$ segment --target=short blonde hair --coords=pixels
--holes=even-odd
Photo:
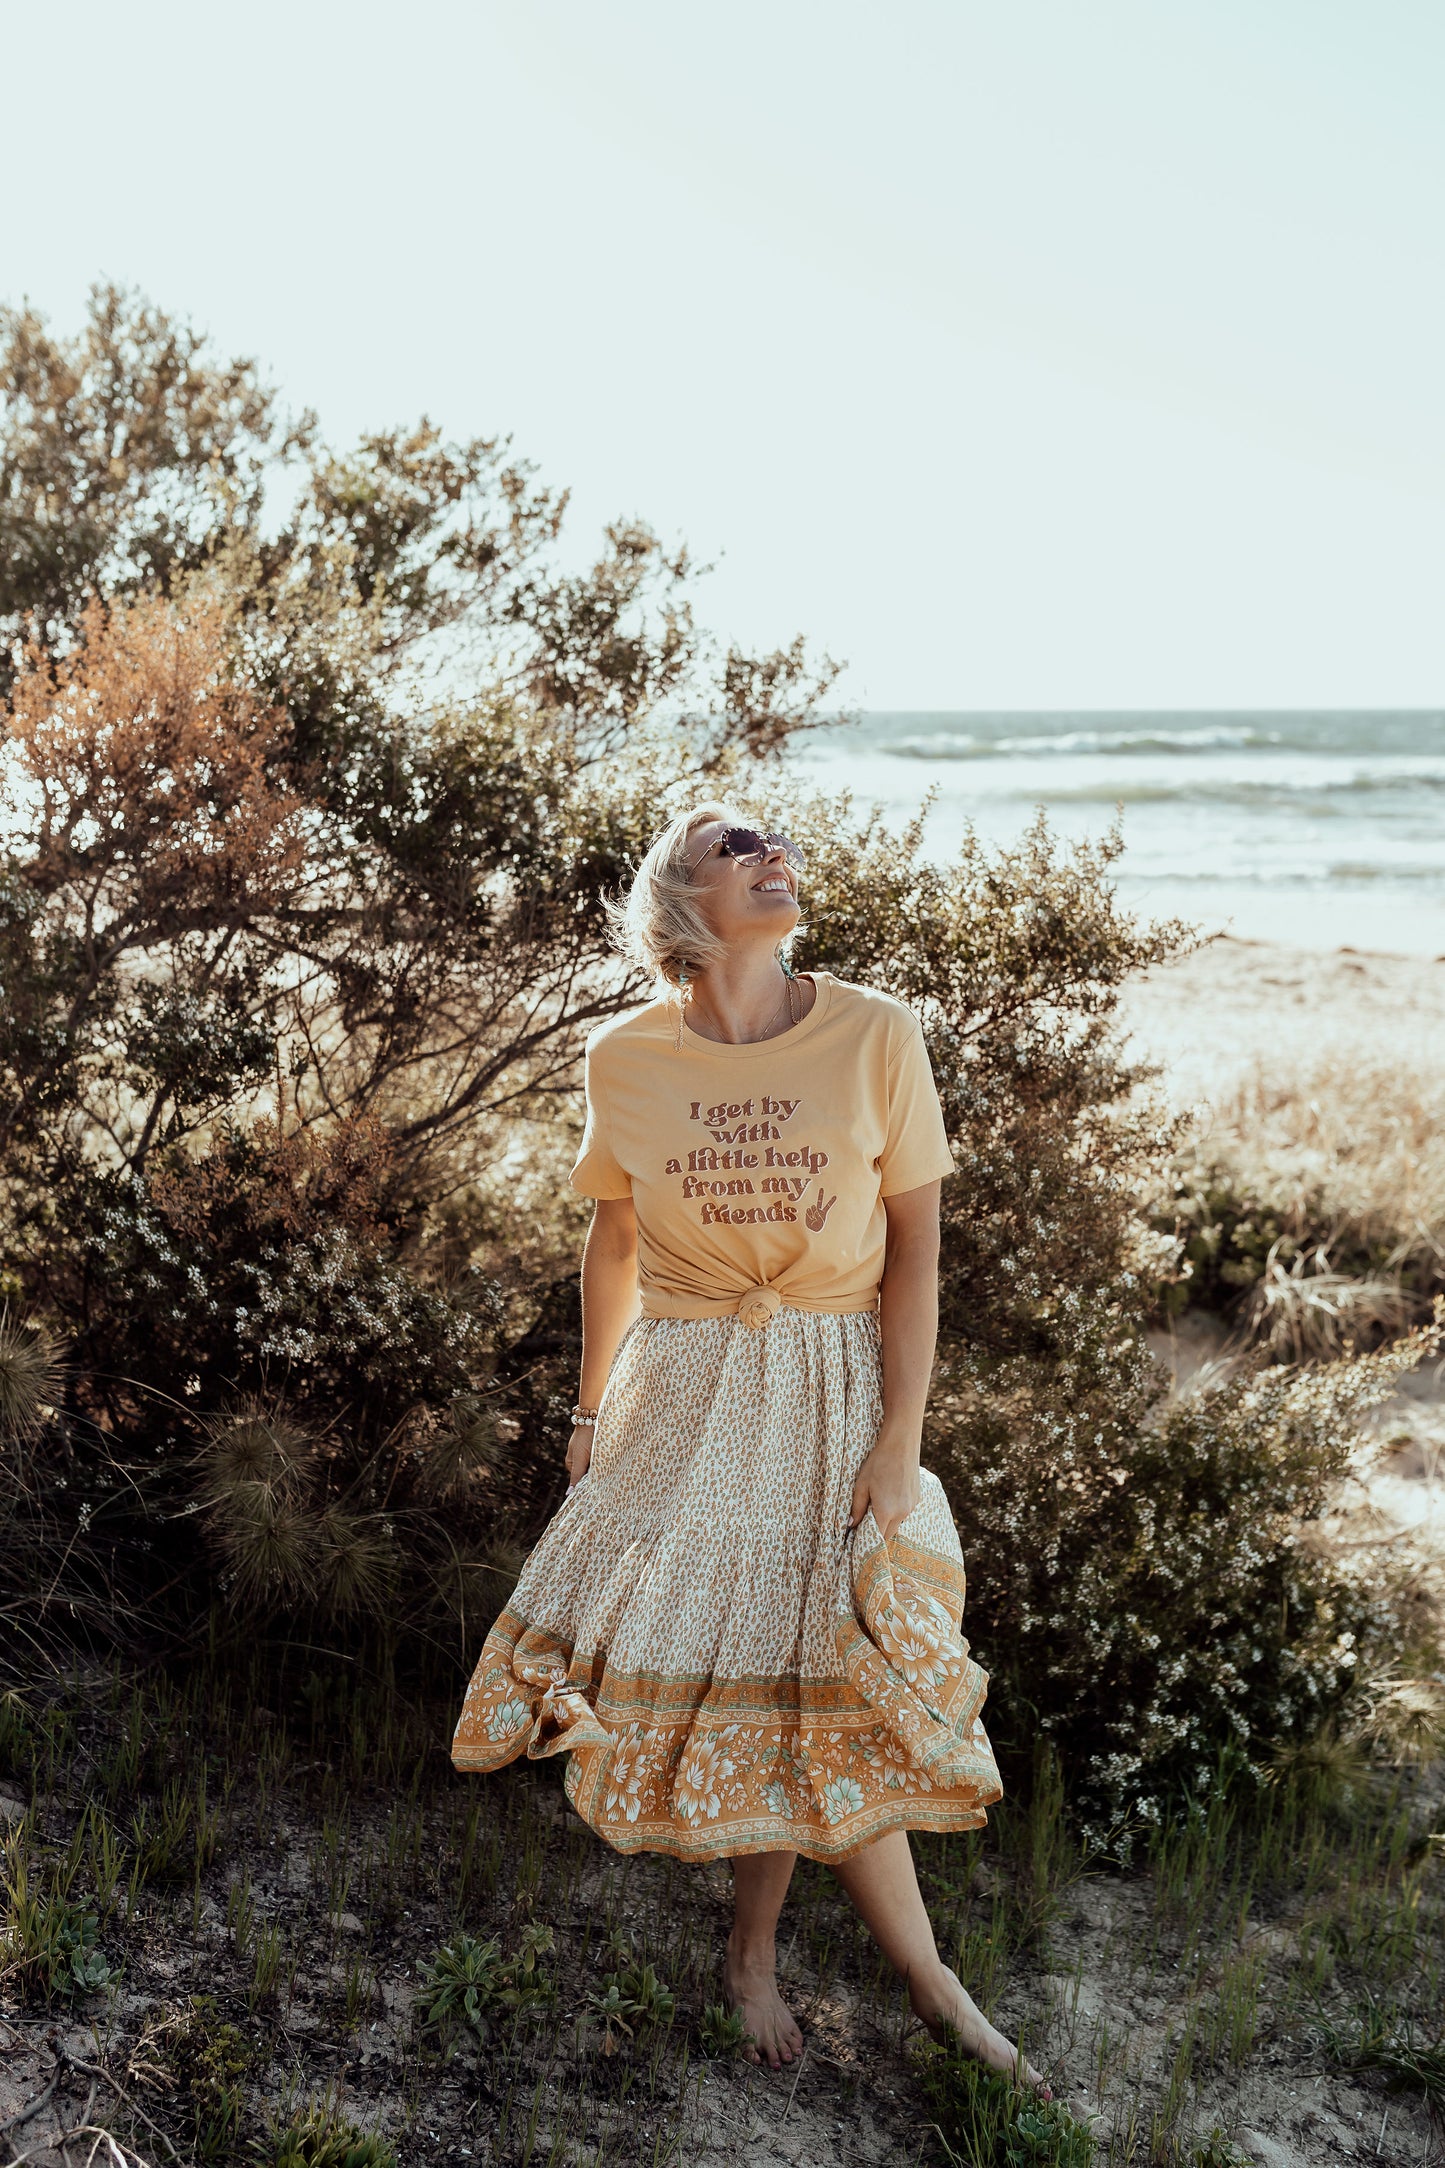
[[[683,966],[691,979],[723,955],[727,946],[708,924],[688,870],[696,853],[690,848],[693,830],[713,820],[742,827],[752,825],[747,816],[725,801],[706,801],[676,815],[650,845],[637,868],[625,899],[603,899],[614,948],[654,977],[660,993],[680,987]],[[804,926],[801,918],[779,944],[785,955]]]

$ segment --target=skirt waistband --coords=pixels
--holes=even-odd
[[[780,1308],[792,1308],[805,1313],[839,1315],[873,1314],[879,1309],[877,1291],[869,1301],[859,1303],[856,1298],[835,1302],[824,1300],[796,1300],[781,1293],[775,1285],[758,1282],[734,1297],[712,1298],[678,1295],[655,1289],[643,1289],[641,1296],[641,1314],[645,1317],[671,1319],[705,1319],[734,1316],[751,1329],[764,1328]]]

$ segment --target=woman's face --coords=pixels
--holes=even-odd
[[[784,937],[798,921],[797,874],[780,847],[770,851],[757,863],[744,864],[715,848],[728,823],[716,820],[700,822],[690,833],[688,848],[691,884],[698,892],[703,913],[713,931],[726,942],[763,936],[772,944]]]

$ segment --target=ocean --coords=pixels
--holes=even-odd
[[[855,726],[830,726],[802,740],[792,758],[800,777],[829,791],[849,787],[860,805],[880,801],[892,823],[916,811],[928,784],[940,786],[925,832],[925,850],[937,860],[950,856],[970,819],[984,840],[1016,838],[1041,804],[1061,837],[1099,836],[1120,807],[1125,852],[1114,868],[1120,897],[1146,918],[1182,917],[1206,929],[1295,945],[1445,956],[1445,710],[1399,712],[866,713]]]

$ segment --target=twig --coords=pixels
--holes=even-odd
[[[163,2130],[140,2108],[120,2082],[100,2066],[94,2066],[78,2060],[61,2050],[62,2057],[71,2067],[108,2086],[160,2141],[172,2159],[184,2168],[182,2159]]]
[[[806,2043],[799,2059],[792,2086],[782,2115],[779,2120],[779,2130],[785,2121],[793,2103],[801,2073],[809,2051]]]
[[[47,2141],[47,2144],[63,2146],[81,2135],[94,2135],[97,2127],[90,2125],[89,2118],[97,2086],[103,2085],[110,2089],[159,2141],[179,2168],[185,2168],[181,2157],[166,2134],[139,2106],[120,2082],[101,2066],[88,2063],[73,2056],[65,2048],[51,2044],[56,2060],[55,2073],[47,2093],[0,2129],[0,2137],[19,2123],[27,2120],[52,2097],[68,2068],[92,2080],[91,2094],[81,2126],[64,2137]],[[7,2164],[5,2168],[18,2168],[18,2160]],[[114,2143],[110,2133],[104,2132],[107,2142]]]
[[[103,2142],[110,2150],[110,2168],[150,2168],[145,2159],[134,2147],[122,2147],[112,2132],[101,2126],[85,2122],[29,2148],[23,2153],[14,2155],[4,2168],[23,2168],[23,2164],[58,2147],[63,2151],[81,2138],[92,2137],[97,2142],[89,2158],[93,2161],[96,2148]]]

